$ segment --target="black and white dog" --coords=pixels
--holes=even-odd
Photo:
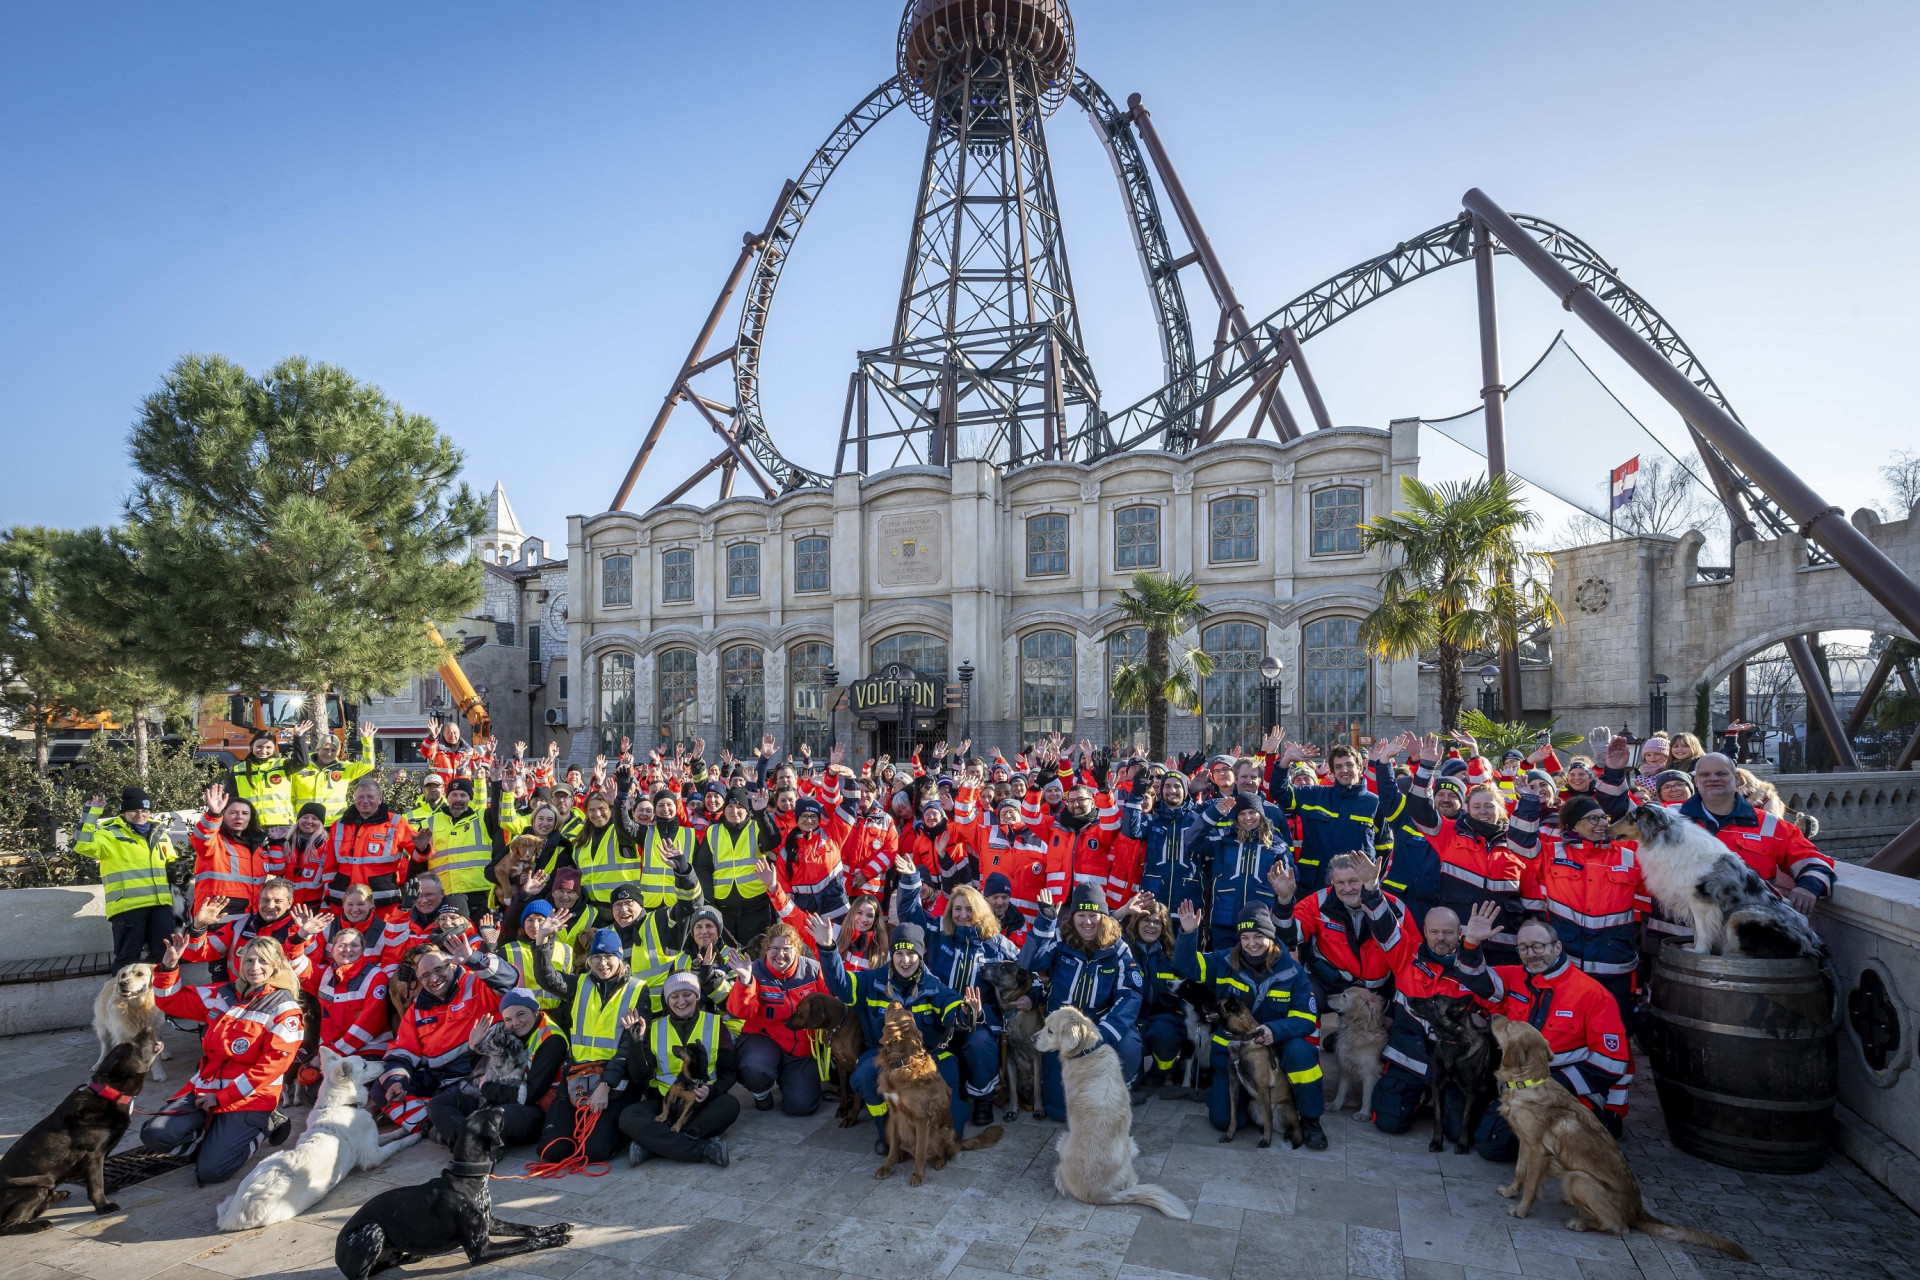
[[[1637,805],[1610,829],[1615,838],[1636,839],[1644,879],[1650,893],[1674,919],[1692,921],[1693,952],[1764,958],[1819,957],[1826,953],[1826,945],[1803,916],[1764,883],[1756,872],[1705,829],[1665,806]]]
[[[369,1199],[343,1226],[336,1241],[336,1265],[349,1280],[363,1280],[394,1265],[464,1249],[471,1266],[537,1250],[562,1247],[571,1240],[572,1225],[530,1226],[503,1222],[491,1214],[490,1174],[503,1145],[504,1112],[497,1106],[473,1112],[452,1145],[452,1160],[437,1177],[423,1185],[390,1189]],[[494,1235],[514,1237],[496,1244]]]

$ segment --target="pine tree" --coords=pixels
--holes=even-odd
[[[229,687],[331,689],[356,702],[437,666],[441,652],[428,636],[427,621],[470,613],[482,598],[480,565],[456,560],[483,523],[482,503],[458,478],[462,454],[429,418],[406,411],[337,367],[289,358],[257,378],[219,356],[188,356],[179,361],[143,407],[129,446],[139,478],[119,529],[85,534],[80,557],[93,584],[86,608],[170,685],[201,695]]]
[[[0,709],[13,724],[26,724],[33,732],[35,772],[46,774],[49,758],[49,734],[58,720],[92,717],[104,708],[91,702],[105,674],[98,638],[62,606],[56,564],[64,534],[46,528],[17,526],[0,535]]]

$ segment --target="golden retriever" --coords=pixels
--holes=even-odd
[[[1389,1039],[1385,1005],[1380,993],[1355,985],[1328,998],[1327,1004],[1338,1016],[1338,1037],[1334,1057],[1339,1069],[1338,1088],[1328,1110],[1342,1110],[1351,1092],[1358,1109],[1352,1119],[1363,1122],[1371,1122],[1371,1094],[1381,1075],[1382,1054]],[[1327,1036],[1327,1019],[1323,1018],[1323,1044]]]
[[[959,1151],[980,1149],[994,1145],[1005,1132],[998,1125],[962,1142],[956,1139],[951,1109],[952,1092],[925,1046],[918,1023],[902,1003],[895,1001],[886,1008],[878,1054],[880,1067],[876,1087],[888,1105],[887,1156],[874,1175],[876,1179],[886,1178],[905,1155],[911,1154],[915,1167],[909,1183],[916,1188],[924,1183],[927,1166],[940,1170]]]
[[[1131,1135],[1131,1100],[1115,1051],[1103,1042],[1095,1022],[1073,1006],[1064,1006],[1049,1014],[1034,1043],[1041,1052],[1058,1054],[1069,1129],[1055,1142],[1059,1159],[1054,1178],[1059,1193],[1090,1204],[1143,1203],[1174,1219],[1188,1220],[1192,1215],[1183,1202],[1161,1186],[1137,1182],[1133,1162],[1139,1150]]]
[[[158,1040],[163,1024],[162,1016],[154,1003],[152,983],[154,968],[150,964],[136,963],[125,966],[102,987],[93,1005],[93,1028],[101,1048],[97,1068],[116,1045],[134,1042],[143,1031],[152,1030]],[[154,1081],[165,1082],[168,1078],[159,1061],[170,1056],[162,1039],[159,1053],[146,1075]]]
[[[1520,1143],[1514,1180],[1498,1189],[1501,1196],[1520,1199],[1508,1212],[1519,1219],[1528,1216],[1546,1176],[1559,1176],[1565,1201],[1577,1211],[1565,1226],[1572,1231],[1601,1231],[1623,1237],[1630,1227],[1659,1238],[1713,1248],[1745,1261],[1751,1258],[1739,1244],[1725,1237],[1657,1220],[1646,1213],[1637,1181],[1618,1145],[1592,1112],[1550,1076],[1551,1051],[1544,1036],[1530,1024],[1495,1016],[1491,1030],[1503,1054],[1496,1073],[1501,1089],[1500,1111]]]

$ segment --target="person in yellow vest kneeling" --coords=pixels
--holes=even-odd
[[[664,984],[666,1015],[655,1019],[646,1034],[630,1035],[608,1070],[608,1076],[635,1082],[634,1089],[645,1095],[620,1113],[619,1131],[630,1140],[629,1165],[654,1157],[681,1162],[706,1162],[725,1168],[731,1156],[721,1135],[741,1114],[740,1100],[730,1093],[739,1076],[735,1038],[720,1016],[702,1007],[700,981],[689,971],[669,975]],[[696,1041],[705,1048],[710,1080],[694,1089],[695,1108],[677,1132],[660,1117],[666,1096],[678,1077],[682,1060],[673,1051]]]
[[[638,1097],[623,1077],[610,1076],[608,1066],[626,1038],[645,1033],[644,986],[631,973],[621,941],[612,928],[600,928],[594,934],[583,974],[558,974],[552,962],[553,939],[567,922],[567,912],[522,922],[534,944],[533,967],[539,988],[561,999],[571,1052],[564,1082],[548,1106],[539,1149],[541,1160],[560,1161],[575,1155],[576,1112],[583,1108],[597,1116],[583,1147],[588,1161],[605,1161],[621,1141],[617,1123],[621,1112]]]

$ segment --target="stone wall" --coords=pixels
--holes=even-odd
[[[1836,1147],[1911,1206],[1920,1209],[1920,1074],[1914,1071],[1920,1000],[1920,881],[1843,864],[1833,899],[1815,911],[1814,923],[1832,950],[1832,972],[1838,985],[1837,1006],[1841,1021],[1840,1092]],[[1850,1016],[1850,999],[1863,1016],[1871,1008],[1892,1021],[1894,1044],[1878,1068],[1868,1060],[1860,1029],[1873,1025],[1861,1016]],[[1874,987],[1883,995],[1869,1002]]]
[[[1773,775],[1767,779],[1775,785],[1789,809],[1810,814],[1821,822],[1817,842],[1822,851],[1840,861],[1865,862],[1920,816],[1920,772],[1901,773],[1877,772]]]

